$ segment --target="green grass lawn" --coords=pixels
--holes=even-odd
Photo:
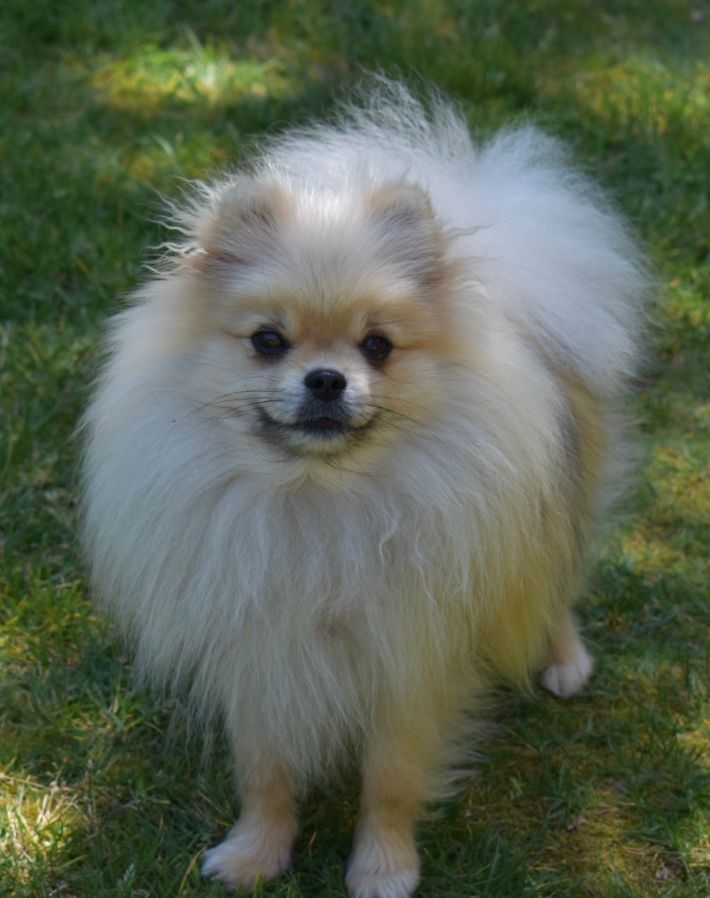
[[[613,2],[457,0],[181,2],[5,0],[0,17],[0,616],[0,895],[74,898],[218,896],[223,889],[199,879],[199,855],[224,834],[236,811],[222,747],[204,764],[199,744],[170,738],[170,710],[131,686],[130,661],[88,597],[75,540],[76,444],[73,434],[95,366],[101,322],[138,280],[150,246],[164,238],[155,222],[158,194],[176,194],[182,179],[212,173],[239,161],[255,138],[327,109],[334,93],[356,80],[361,66],[429,78],[460,101],[476,132],[483,134],[523,116],[570,141],[578,160],[614,193],[654,256],[663,290],[642,388],[633,402],[645,436],[645,457],[629,513],[611,535],[579,610],[599,668],[586,695],[564,704],[544,695],[503,698],[499,731],[461,795],[420,826],[425,870],[419,895],[466,898],[706,896],[710,887],[710,819],[704,758],[710,744],[704,702],[708,676],[708,441],[708,192],[710,112],[710,15],[698,1],[625,0]],[[355,789],[344,784],[337,796],[314,795],[306,805],[294,872],[262,892],[274,896],[344,896],[343,871],[355,809]]]

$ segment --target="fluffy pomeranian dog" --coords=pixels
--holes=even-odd
[[[535,675],[558,697],[581,691],[593,668],[569,610],[581,586],[590,543],[625,456],[619,405],[635,367],[641,301],[649,286],[642,258],[620,219],[597,189],[570,168],[558,144],[530,128],[508,131],[477,148],[457,110],[435,95],[423,106],[402,85],[381,83],[335,123],[281,136],[241,173],[196,188],[187,204],[171,211],[181,239],[168,248],[166,263],[111,323],[107,360],[86,417],[84,539],[95,590],[136,645],[138,670],[188,696],[195,714],[221,716],[234,754],[242,815],[223,843],[206,853],[204,872],[239,890],[288,867],[297,827],[296,801],[306,786],[353,757],[361,763],[363,792],[346,882],[355,898],[406,898],[420,877],[413,829],[422,805],[448,789],[456,765],[471,747],[470,728],[482,696],[498,681],[525,687]]]

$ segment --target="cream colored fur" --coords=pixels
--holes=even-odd
[[[187,695],[196,715],[221,714],[233,745],[242,798],[242,817],[229,838],[206,856],[205,872],[243,889],[287,867],[296,827],[295,799],[304,786],[356,751],[363,758],[363,799],[347,883],[355,898],[405,898],[420,876],[413,827],[423,803],[441,793],[467,749],[470,716],[492,682],[501,679],[524,686],[542,668],[545,688],[563,697],[582,689],[592,667],[567,610],[579,591],[591,538],[624,456],[617,408],[634,367],[640,301],[648,285],[637,250],[605,200],[568,166],[558,144],[530,129],[508,132],[477,148],[455,110],[437,99],[428,113],[399,85],[385,85],[339,123],[278,139],[245,173],[198,188],[188,208],[173,211],[182,240],[169,248],[167,262],[112,322],[106,362],[86,417],[84,539],[96,592],[135,644],[140,672]],[[350,407],[360,436],[318,441],[295,433],[276,445],[258,429],[257,404],[287,428],[297,413],[304,373],[315,367],[336,367],[347,375]],[[280,327],[292,345],[282,360],[255,359],[250,335],[263,325]],[[392,339],[395,349],[381,367],[370,366],[357,346],[372,328]]]

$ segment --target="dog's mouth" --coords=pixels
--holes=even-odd
[[[293,422],[288,423],[275,420],[262,406],[256,405],[260,435],[270,442],[291,448],[307,448],[309,444],[320,444],[324,449],[327,444],[341,445],[345,440],[349,441],[364,436],[374,423],[374,417],[362,424],[354,424],[348,416],[328,416],[320,415],[314,416],[302,415]]]
[[[340,420],[328,417],[316,417],[297,421],[293,426],[294,429],[307,434],[327,438],[331,436],[336,436],[344,434],[348,428],[346,423]]]

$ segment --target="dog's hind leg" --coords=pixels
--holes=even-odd
[[[580,638],[571,613],[567,612],[561,625],[551,637],[545,669],[540,678],[541,686],[558,698],[566,698],[576,695],[584,688],[592,673],[594,665],[593,659]]]

